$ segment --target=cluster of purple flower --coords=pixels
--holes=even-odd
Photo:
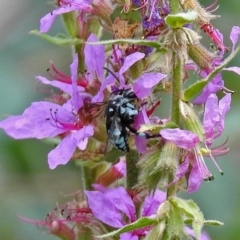
[[[65,206],[71,213],[66,220],[60,210],[58,215],[52,213],[47,222],[32,222],[49,228],[51,232],[65,239],[75,239],[75,232],[91,230],[89,234],[103,234],[109,232],[109,226],[120,229],[111,235],[105,235],[109,239],[116,234],[121,234],[121,239],[138,239],[147,235],[154,236],[154,231],[165,239],[177,239],[188,234],[200,239],[199,231],[193,226],[194,231],[184,226],[184,220],[190,220],[182,216],[181,226],[183,231],[170,229],[175,225],[170,219],[173,210],[178,213],[182,212],[182,203],[174,194],[184,187],[190,193],[198,190],[203,180],[211,180],[213,176],[205,164],[204,157],[210,157],[221,173],[223,173],[213,157],[224,155],[228,150],[226,143],[217,147],[211,147],[215,139],[222,135],[225,117],[230,108],[232,90],[226,89],[220,70],[231,71],[240,74],[240,67],[225,67],[239,49],[236,45],[240,31],[240,27],[234,26],[230,34],[232,45],[230,56],[224,59],[224,53],[229,50],[224,46],[222,34],[210,24],[210,20],[216,17],[209,11],[214,5],[204,9],[194,0],[187,1],[169,0],[116,1],[94,0],[57,0],[56,9],[41,19],[38,35],[59,45],[70,44],[76,48],[70,68],[71,76],[66,75],[60,71],[51,63],[53,81],[41,76],[37,76],[38,82],[60,89],[60,94],[54,94],[46,101],[35,102],[20,115],[8,117],[0,122],[0,126],[7,134],[15,139],[34,138],[38,139],[53,138],[58,140],[58,144],[48,155],[48,163],[51,170],[72,160],[97,160],[96,166],[103,164],[98,161],[109,159],[113,162],[121,156],[115,152],[110,156],[104,151],[108,133],[104,128],[106,119],[98,117],[103,110],[101,104],[109,101],[110,96],[121,89],[131,89],[138,99],[136,105],[138,113],[134,120],[133,127],[139,133],[146,132],[160,136],[150,140],[144,139],[141,134],[135,134],[133,142],[129,133],[130,153],[124,155],[118,164],[111,166],[103,173],[95,177],[93,184],[94,191],[86,190],[87,204],[83,199],[73,206]],[[138,162],[132,166],[139,169],[138,181],[127,191],[124,187],[106,188],[118,179],[132,174],[130,167],[122,171],[134,152]],[[172,95],[172,106],[170,119],[162,119],[153,112],[159,103],[156,97],[162,91]],[[68,37],[51,37],[47,34],[58,14],[63,17]],[[202,29],[212,40],[215,45],[214,50],[210,51],[204,48],[199,41],[200,37],[194,29]],[[187,72],[192,70],[200,80],[184,90],[183,84],[188,80]],[[203,117],[199,118],[194,106],[200,104],[204,106]],[[85,225],[77,230],[66,231],[69,223]],[[112,39],[100,41],[104,31],[108,31]],[[187,216],[193,214],[193,222],[198,222],[193,213],[186,207]],[[225,95],[219,100],[216,94],[221,90]],[[164,188],[168,193],[158,190],[159,187]],[[201,239],[208,239],[202,235]]]

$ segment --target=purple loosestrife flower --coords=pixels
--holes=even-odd
[[[55,18],[59,15],[70,12],[75,11],[81,10],[87,13],[91,13],[92,7],[91,2],[93,1],[91,0],[59,0],[58,3],[59,7],[46,15],[40,20],[40,32],[43,33],[48,32],[52,25],[55,20]]]
[[[88,121],[85,121],[84,117],[79,109],[83,106],[85,97],[86,99],[92,96],[87,91],[89,86],[93,85],[94,81],[91,79],[96,77],[98,81],[102,81],[103,77],[103,68],[105,61],[104,46],[86,46],[84,50],[86,59],[86,66],[89,71],[89,77],[79,78],[78,73],[78,58],[77,53],[74,57],[73,63],[71,65],[71,77],[69,77],[59,71],[53,66],[55,80],[51,81],[42,76],[38,76],[37,79],[43,83],[59,88],[70,96],[72,98],[61,106],[54,103],[46,102],[36,102],[26,109],[22,115],[8,118],[0,122],[0,128],[3,128],[7,134],[16,139],[35,138],[40,139],[61,136],[62,139],[58,146],[48,154],[48,159],[49,167],[52,169],[61,164],[66,164],[72,156],[76,148],[83,150],[86,148],[89,137],[93,136],[94,128]],[[97,41],[96,35],[92,34],[88,37],[88,41]],[[100,89],[103,92],[105,88]],[[96,99],[92,99],[93,103]]]
[[[205,103],[211,93],[215,93],[221,90],[228,92],[230,91],[224,87],[224,82],[222,78],[222,75],[219,73],[214,77],[208,85],[204,88],[201,94],[194,100],[194,104],[200,104]],[[215,66],[220,65],[223,60],[223,52],[220,52],[220,55],[213,60],[212,64],[212,68],[202,69],[200,72],[200,76],[204,78],[208,76],[209,73],[213,70]],[[235,48],[236,43],[238,40],[238,36],[240,33],[240,28],[236,26],[234,26],[230,34],[230,38],[232,42],[232,52]],[[235,66],[233,67],[224,68],[224,70],[231,71],[232,71],[240,75],[240,68]],[[193,66],[188,65],[187,68],[191,68],[193,67],[196,71],[197,67],[192,65]],[[222,38],[221,32],[217,31],[219,36]]]
[[[91,125],[85,126],[79,119],[77,112],[79,108],[83,105],[83,101],[78,92],[77,87],[77,72],[78,62],[77,55],[75,55],[73,63],[71,64],[72,82],[72,103],[69,101],[61,106],[54,103],[46,102],[36,102],[26,109],[22,115],[10,117],[0,122],[0,128],[4,129],[7,134],[16,139],[36,138],[41,139],[49,137],[55,137],[61,135],[63,138],[56,148],[48,154],[48,159],[49,167],[53,169],[60,164],[66,164],[70,159],[77,146],[81,150],[85,150],[89,137],[93,135],[93,126]],[[74,109],[72,111],[72,105]]]
[[[89,207],[92,211],[93,215],[98,219],[104,223],[115,228],[120,228],[129,223],[134,222],[137,218],[136,214],[137,214],[135,206],[133,200],[127,192],[123,187],[118,187],[113,189],[107,189],[103,192],[97,191],[85,191],[86,195],[87,195]],[[159,190],[157,190],[151,195],[146,197],[142,207],[141,216],[150,216],[157,213],[156,212],[159,206],[166,198],[166,193]],[[149,227],[136,230],[132,232],[120,234],[120,239],[122,240],[139,239],[139,237],[144,237],[150,231]],[[126,215],[127,219],[123,217]]]
[[[214,139],[220,136],[224,129],[224,122],[226,113],[230,110],[231,97],[231,93],[226,95],[218,102],[217,96],[215,94],[211,94],[208,98],[205,107],[204,115],[203,120],[203,125],[205,132],[205,139],[203,143],[198,139],[194,148],[186,154],[185,160],[180,164],[178,169],[175,174],[175,178],[173,182],[174,183],[180,179],[190,170],[190,173],[188,179],[188,192],[194,192],[198,190],[203,180],[211,180],[213,177],[207,167],[205,163],[204,156],[210,157],[220,172],[222,172],[215,160],[213,156],[219,156],[224,154],[228,152],[228,148],[223,145],[212,149],[212,150],[208,148],[212,143]],[[175,144],[181,147],[176,141]],[[204,148],[200,147],[204,143]],[[160,133],[162,134],[163,129]],[[190,163],[192,167],[190,168]]]

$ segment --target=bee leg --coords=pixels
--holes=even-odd
[[[132,126],[128,125],[127,127],[131,133],[132,133],[138,136],[143,137],[147,139],[161,137],[161,135],[159,134],[152,134],[145,132],[139,132],[134,128]]]

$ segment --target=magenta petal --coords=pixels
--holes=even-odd
[[[16,139],[32,138],[43,139],[41,138],[53,137],[61,133],[65,132],[65,130],[61,128],[51,124],[51,120],[52,118],[50,110],[51,108],[53,111],[58,110],[57,116],[61,121],[66,122],[73,122],[75,118],[74,117],[71,112],[56,104],[48,102],[33,102],[29,108],[27,108],[21,116],[16,116],[8,118],[0,122],[0,128],[3,128],[7,134]]]
[[[240,27],[236,26],[233,26],[232,30],[230,34],[230,38],[233,44],[232,51],[234,51],[235,47],[236,44],[238,40],[238,36],[240,33]]]
[[[146,196],[145,200],[143,204],[142,211],[142,216],[149,216],[156,213],[158,208],[162,202],[164,202],[166,199],[166,192],[161,191],[159,190],[155,190],[154,195]]]
[[[70,84],[65,83],[55,80],[51,80],[51,81],[46,78],[41,76],[37,76],[36,79],[38,79],[41,83],[55,87],[60,89],[66,93],[72,94],[72,85]],[[84,88],[80,86],[78,86],[78,91],[84,91]]]
[[[56,148],[51,151],[48,155],[48,161],[49,167],[50,169],[54,169],[59,165],[64,165],[69,161],[73,154],[76,148],[77,144],[77,142],[73,138],[71,134],[70,134],[61,141]]]
[[[64,165],[69,161],[73,154],[79,142],[83,141],[89,137],[93,135],[93,126],[88,126],[70,134],[61,141],[57,147],[48,154],[48,158],[49,168],[52,169],[56,168],[59,165]]]
[[[122,233],[120,236],[120,240],[139,240],[139,236],[138,238],[137,233],[135,234],[131,232],[125,232],[127,233]]]
[[[112,84],[114,83],[116,79],[111,74],[109,75],[108,75],[104,81],[103,81],[99,90],[97,94],[92,98],[92,102],[94,103],[95,102],[102,102],[104,98],[103,90],[104,91],[106,89],[107,85]]]
[[[56,17],[57,16],[64,13],[70,12],[76,9],[75,8],[75,7],[64,6],[54,10],[50,13],[49,13],[42,18],[41,17],[40,24],[40,32],[43,33],[48,32],[52,25]]]
[[[143,98],[149,95],[153,87],[159,83],[162,79],[166,77],[166,74],[156,73],[144,73],[134,82],[133,89],[138,98]]]
[[[115,228],[121,228],[124,224],[123,225],[122,215],[120,211],[116,208],[114,203],[112,203],[104,193],[97,191],[86,191],[85,189],[85,194],[87,195],[88,201],[89,206],[93,213],[95,217],[104,223]]]
[[[32,132],[31,128],[24,126],[30,126],[28,125],[32,123],[27,120],[27,119],[25,120],[22,115],[18,116],[12,116],[0,121],[0,128],[2,128],[6,133],[6,134],[15,139],[20,139],[31,138],[35,136],[32,136]]]
[[[203,180],[202,174],[200,173],[199,168],[197,162],[198,161],[194,161],[194,165],[189,176],[188,183],[188,192],[191,193],[198,191],[199,188]]]
[[[199,139],[197,135],[191,132],[186,130],[182,130],[178,128],[174,128],[176,129],[164,129],[160,131],[160,135],[166,140],[170,141],[177,145],[178,147],[186,149],[190,149],[194,147],[195,147],[196,143],[199,142]]]
[[[88,138],[92,136],[93,136],[94,132],[94,127],[93,125],[89,125],[87,126],[86,126],[80,130],[74,133],[73,134],[74,137],[78,143],[78,145],[76,146],[78,146],[80,150],[85,150],[88,142]]]
[[[219,102],[219,112],[221,119],[220,117],[219,131],[219,135],[221,134],[224,129],[224,122],[226,113],[230,110],[231,98],[231,94],[226,94]]]
[[[131,54],[125,58],[125,59],[124,63],[119,72],[120,76],[121,75],[127,71],[133,64],[143,58],[144,58],[145,54],[144,53],[136,52],[132,54]]]
[[[100,81],[102,81],[103,77],[104,70],[103,68],[106,60],[105,57],[105,49],[103,45],[94,45],[86,44],[84,49],[85,61],[88,71],[90,75],[89,77],[90,79],[95,77],[96,73]],[[88,39],[87,42],[95,42],[99,41],[97,37],[93,34],[91,34]]]
[[[72,64],[70,66],[71,72],[72,90],[72,99],[74,108],[76,112],[77,112],[79,108],[83,105],[83,101],[79,94],[77,86],[78,72],[78,55],[76,54],[75,53],[74,58]]]
[[[54,10],[50,13],[49,13],[43,17],[40,21],[40,32],[43,33],[48,32],[52,25],[56,17],[56,16],[60,15],[64,13],[70,12],[76,10],[83,10],[86,12],[90,12],[92,7],[91,6],[90,4],[86,2],[85,3],[81,2],[83,3],[73,4],[72,4],[68,6],[60,7]]]
[[[118,187],[114,189],[111,189],[105,193],[105,195],[112,204],[114,204],[117,209],[126,214],[127,217],[132,221],[136,220],[135,219],[135,207],[131,198],[123,187]]]
[[[218,107],[218,99],[216,95],[215,94],[211,94],[208,98],[205,105],[205,108],[203,120],[203,125],[206,132],[206,137],[208,138],[210,137],[211,139],[214,135],[215,131],[215,129],[220,120],[219,112]]]
[[[231,71],[237,73],[239,76],[240,74],[240,67],[237,67],[236,66],[232,67],[224,68],[224,70],[229,71]]]

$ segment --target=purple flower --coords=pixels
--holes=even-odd
[[[59,136],[61,134],[63,138],[56,148],[48,154],[48,159],[49,167],[52,169],[61,164],[66,164],[70,159],[76,148],[77,147],[83,151],[86,147],[89,137],[93,135],[93,126],[91,125],[86,126],[80,121],[77,113],[79,108],[83,105],[83,101],[78,92],[77,83],[77,73],[78,59],[76,54],[74,60],[70,67],[72,75],[71,79],[72,81],[72,99],[63,105],[61,106],[54,103],[46,102],[36,102],[26,109],[22,115],[10,117],[0,122],[0,128],[4,129],[7,134],[16,139],[36,138],[39,139]]]
[[[123,187],[118,187],[113,189],[107,189],[103,192],[97,191],[85,191],[88,201],[89,206],[92,211],[94,216],[101,221],[106,224],[115,228],[120,228],[127,224],[133,222],[137,219],[136,214],[136,209],[134,203],[132,199]],[[155,214],[159,206],[166,198],[166,193],[159,190],[155,190],[154,194],[146,197],[142,207],[142,216],[149,216]],[[120,240],[138,239],[138,236],[144,236],[148,233],[149,229],[142,228],[144,229],[139,229],[132,232],[124,233],[120,235]],[[127,217],[125,219],[124,215]]]
[[[170,141],[177,145],[179,147],[185,149],[190,149],[194,147],[195,147],[196,143],[199,142],[199,139],[197,135],[187,130],[182,130],[178,128],[173,128],[175,129],[164,129],[160,131],[160,134],[162,138],[168,141]]]
[[[179,166],[178,170],[176,171],[174,180],[169,186],[174,183],[181,179],[184,175],[188,173],[190,169],[190,173],[188,179],[188,192],[194,192],[198,190],[203,180],[212,180],[213,176],[207,167],[205,163],[204,156],[210,157],[217,168],[222,174],[222,172],[213,156],[219,156],[224,154],[228,152],[228,148],[223,145],[212,149],[212,150],[208,148],[212,143],[214,139],[220,136],[223,131],[224,127],[224,121],[226,113],[230,110],[231,97],[231,93],[226,95],[218,102],[217,96],[215,94],[211,94],[206,101],[204,114],[203,121],[203,125],[205,132],[206,140],[205,138],[204,142],[197,141],[193,149],[187,155],[185,159]],[[203,143],[204,148],[200,147]],[[179,146],[180,148],[179,144],[175,143]],[[191,168],[189,168],[191,163]]]
[[[63,1],[60,1],[60,6],[56,9],[44,16],[40,21],[40,32],[43,33],[48,32],[52,25],[56,17],[59,15],[73,11],[76,11],[81,10],[85,12],[90,13],[92,9],[92,8],[91,4],[92,0],[71,0],[65,1],[67,0]]]
[[[220,136],[224,129],[224,122],[226,113],[230,110],[231,96],[231,94],[226,94],[218,103],[218,99],[216,95],[215,94],[211,94],[208,98],[205,105],[205,108],[203,120],[203,125],[205,130],[206,138],[206,142],[209,146],[210,145],[212,144],[212,140]]]
[[[151,92],[153,87],[155,86],[163,79],[168,75],[160,73],[154,72],[150,72],[152,73],[143,73],[140,77],[136,79],[133,85],[133,89],[138,98],[143,98],[149,96]]]
[[[224,82],[222,78],[221,74],[217,74],[211,81],[203,90],[202,92],[194,101],[195,104],[200,104],[205,103],[208,98],[210,94],[215,93],[221,90],[226,90],[226,93],[230,91],[224,87]],[[200,75],[201,77],[205,77],[213,70],[216,65],[220,65],[223,57],[223,53],[220,53],[220,56],[213,61],[212,66],[213,64],[212,69],[204,69],[200,71]],[[236,43],[238,40],[238,36],[240,33],[240,28],[236,26],[234,26],[230,34],[230,38],[232,42],[232,51],[234,50]],[[224,68],[224,70],[231,71],[232,71],[240,75],[240,68],[235,66],[233,67]],[[222,39],[222,36],[219,31],[218,34]]]

